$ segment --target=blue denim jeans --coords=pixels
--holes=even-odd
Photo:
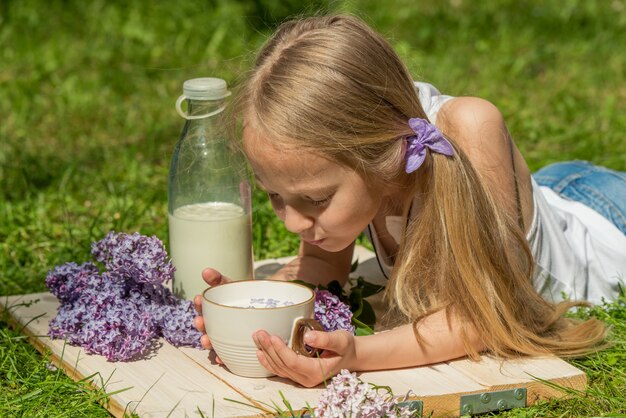
[[[563,197],[580,202],[600,213],[614,224],[626,235],[626,173],[597,166],[585,161],[572,161],[552,164],[537,171],[533,176],[539,185],[547,186]]]

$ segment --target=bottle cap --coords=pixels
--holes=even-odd
[[[186,80],[183,84],[183,94],[187,99],[194,100],[219,100],[231,95],[231,92],[227,90],[227,84],[225,80],[218,78],[205,77],[203,78],[197,78]]]

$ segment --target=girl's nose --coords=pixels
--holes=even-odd
[[[313,218],[307,216],[292,207],[287,205],[284,210],[284,224],[287,230],[293,233],[299,234],[304,231],[310,228],[315,224]]]

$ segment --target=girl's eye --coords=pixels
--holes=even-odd
[[[309,198],[308,198],[310,202],[313,206],[319,207],[324,206],[329,203],[332,197],[333,196],[329,196],[323,199],[317,200]]]

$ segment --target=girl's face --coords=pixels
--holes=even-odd
[[[381,185],[368,184],[362,176],[352,169],[310,152],[295,150],[279,150],[267,141],[254,136],[250,129],[244,129],[243,136],[244,150],[250,162],[259,186],[267,192],[276,215],[282,220],[289,231],[298,234],[302,240],[330,252],[341,251],[353,242],[372,220],[380,209],[384,193]]]

